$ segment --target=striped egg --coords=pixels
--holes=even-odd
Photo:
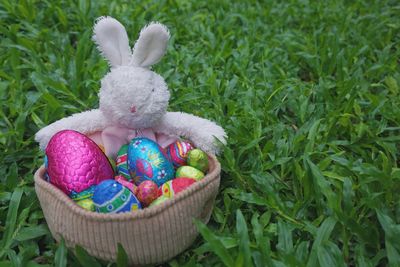
[[[177,168],[181,166],[186,165],[187,156],[188,152],[192,150],[194,147],[190,142],[181,140],[179,140],[171,144],[166,148],[166,152],[169,159],[173,164],[175,168]]]
[[[128,180],[128,181],[131,180],[130,174],[129,174],[127,157],[128,145],[126,144],[122,146],[121,147],[117,154],[116,164],[117,174],[122,176]]]
[[[102,182],[96,186],[93,196],[93,201],[96,211],[102,213],[116,213],[127,212],[136,210],[141,209],[141,205],[137,198],[134,196],[130,190],[114,180],[109,179]]]
[[[83,200],[86,199],[91,199],[93,196],[94,191],[96,186],[94,185],[78,193],[74,191],[72,191],[72,192],[69,196],[72,200],[77,201]]]

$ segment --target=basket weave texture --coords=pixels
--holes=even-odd
[[[209,221],[214,201],[217,194],[220,182],[220,165],[215,156],[209,155],[210,164],[208,173],[205,177],[171,199],[154,207],[127,213],[111,214],[105,214],[87,211],[77,205],[59,189],[44,180],[45,168],[41,167],[37,170],[34,177],[35,183],[35,189],[47,223],[54,238],[58,241],[63,237],[68,247],[72,248],[79,245],[85,248],[89,254],[98,258],[109,261],[116,261],[117,246],[119,242],[126,251],[131,265],[142,265],[162,263],[182,252],[192,244],[198,234],[197,230],[193,222],[194,217],[205,223]]]

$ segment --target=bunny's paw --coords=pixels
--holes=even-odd
[[[209,153],[216,154],[219,152],[221,143],[225,146],[227,136],[223,128],[219,126],[215,123],[209,120],[195,116],[194,115],[180,112],[168,112],[154,129],[155,131],[177,136],[182,136],[192,141],[195,146],[204,151]]]
[[[220,148],[221,144],[225,145],[227,136],[223,128],[214,123],[210,123],[206,125],[202,125],[192,133],[192,141],[196,147],[208,153],[217,154],[220,152]]]

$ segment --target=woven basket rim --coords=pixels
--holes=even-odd
[[[65,204],[64,208],[68,209],[72,212],[91,220],[98,221],[123,221],[139,219],[150,218],[159,214],[174,206],[175,203],[182,201],[187,198],[195,192],[201,190],[214,180],[218,179],[221,169],[220,163],[214,155],[208,154],[210,170],[204,178],[193,184],[188,188],[175,196],[158,205],[152,207],[148,207],[144,209],[137,210],[134,212],[129,212],[112,214],[92,212],[84,209],[79,206],[62,191],[50,183],[44,180],[45,169],[43,164],[35,173],[34,178],[35,186],[39,187],[58,198]]]

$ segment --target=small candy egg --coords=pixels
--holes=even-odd
[[[155,206],[160,204],[164,202],[169,199],[171,199],[163,195],[159,197],[151,203],[149,207]]]
[[[95,185],[104,180],[109,179],[114,176],[113,170],[106,156],[95,142],[86,136],[78,132],[71,130],[64,130],[55,134],[50,140],[46,148],[47,162],[47,172],[51,183],[68,195],[70,195],[73,191],[78,193],[93,185]]]
[[[158,196],[164,195],[165,196],[170,198],[187,188],[191,185],[197,181],[193,178],[181,177],[180,178],[176,178],[165,183],[159,188],[158,192]]]
[[[158,196],[158,188],[157,184],[152,181],[148,180],[141,182],[137,188],[137,192],[136,196],[139,200],[143,206],[147,206],[155,200]]]
[[[126,187],[135,195],[136,195],[137,191],[137,186],[132,182],[134,181],[129,181],[124,177],[122,175],[118,175],[117,177],[116,175],[114,179],[121,184]]]
[[[134,196],[130,190],[114,180],[109,179],[102,182],[96,186],[93,196],[93,200],[95,208],[97,212],[106,213],[116,213],[133,211],[139,209],[141,209],[141,205],[137,198]]]
[[[78,201],[86,199],[91,199],[93,196],[94,191],[96,186],[94,185],[93,185],[88,188],[78,193],[73,191],[70,195],[69,195],[72,200],[77,201]]]
[[[171,144],[166,148],[166,152],[169,159],[173,164],[175,168],[177,168],[181,166],[186,165],[187,155],[187,153],[193,149],[194,147],[190,142],[181,140],[179,140]]]
[[[121,175],[127,179],[128,181],[131,180],[131,177],[129,173],[128,164],[127,157],[128,159],[127,153],[128,149],[128,145],[126,144],[122,146],[121,147],[117,154],[116,164],[117,174]]]
[[[189,166],[180,166],[176,171],[176,178],[183,177],[187,177],[192,178],[198,181],[200,180],[205,176],[204,173],[197,169],[193,167]]]
[[[76,200],[76,204],[85,209],[89,211],[95,211],[95,207],[92,199],[88,198],[90,199],[84,199],[77,201]]]
[[[136,185],[137,185],[146,180],[150,180],[154,182],[159,186],[165,182],[174,178],[174,169],[172,163],[168,159],[163,149],[155,142],[147,138],[140,137],[132,139],[128,147],[128,167],[131,176]]]
[[[187,157],[187,164],[203,172],[203,173],[207,171],[209,166],[208,157],[206,153],[199,149],[194,149],[190,151],[189,150]]]

